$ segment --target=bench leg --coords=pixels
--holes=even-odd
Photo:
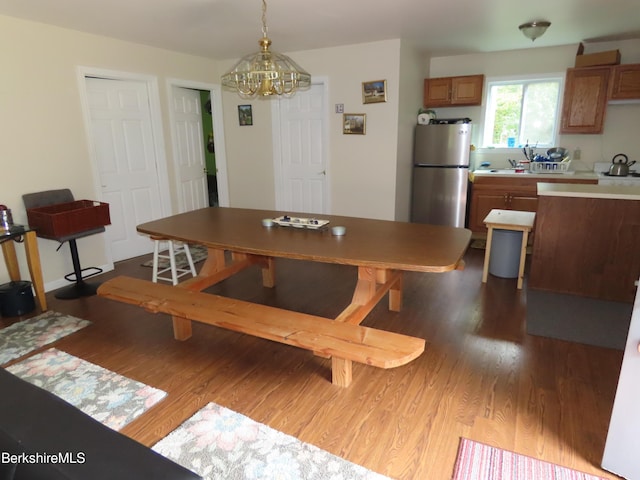
[[[347,387],[351,384],[352,380],[352,361],[344,359],[333,357],[332,358],[332,384],[343,387]]]
[[[173,316],[172,319],[173,320],[174,338],[177,340],[183,341],[189,339],[192,335],[192,324],[191,320],[179,317]]]

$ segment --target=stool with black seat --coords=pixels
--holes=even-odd
[[[65,275],[65,279],[74,283],[57,291],[54,296],[59,299],[74,299],[86,296],[95,295],[99,283],[85,283],[85,279],[102,273],[102,269],[95,267],[81,268],[76,239],[104,232],[106,227],[101,226],[60,236],[52,235],[36,230],[37,236],[43,238],[60,242],[58,249],[67,241],[69,244],[74,272]],[[57,189],[27,194],[23,194],[23,201],[27,210],[37,208],[73,202],[74,198],[70,189]]]

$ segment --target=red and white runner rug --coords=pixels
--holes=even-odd
[[[461,439],[454,471],[453,480],[600,480],[607,480],[601,477],[588,474],[512,452],[493,447],[464,438]]]

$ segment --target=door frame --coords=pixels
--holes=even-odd
[[[157,77],[143,74],[84,66],[78,66],[77,71],[77,81],[84,121],[85,135],[87,142],[93,180],[93,187],[98,199],[103,201],[101,176],[93,137],[91,133],[91,120],[90,109],[86,87],[86,77],[94,77],[109,80],[118,80],[144,83],[147,88],[151,119],[151,125],[153,137],[153,143],[156,154],[156,168],[159,192],[169,192],[169,182],[166,153],[164,145],[164,134],[162,126],[162,111]],[[171,214],[171,202],[170,195],[160,195],[162,217],[167,216]],[[106,256],[109,262],[109,266],[113,268],[113,258],[111,252],[111,247],[107,242],[107,237],[103,236]]]
[[[192,89],[210,92],[214,139],[215,144],[216,176],[218,187],[218,201],[220,206],[225,207],[229,207],[229,197],[228,178],[226,156],[226,149],[224,139],[224,126],[223,119],[221,85],[186,80],[173,78],[169,78],[166,83],[167,89],[169,112],[169,119],[171,127],[171,139],[174,159],[178,158],[178,147],[175,118],[175,115],[172,107],[174,98],[173,91],[173,87]],[[178,204],[180,211],[184,211],[184,206],[182,200],[181,188],[179,180],[178,164],[174,160],[174,167],[175,179],[174,183],[178,199]]]
[[[271,110],[272,116],[272,132],[273,154],[275,198],[276,210],[283,210],[285,205],[284,191],[283,186],[283,171],[280,159],[282,154],[280,119],[281,121],[279,101],[273,101]],[[326,214],[331,213],[330,183],[331,177],[329,150],[329,98],[328,77],[324,76],[312,77],[311,85],[323,85],[323,95],[324,99],[322,128],[323,128],[322,142],[323,146],[323,161],[325,165],[325,174],[324,190],[323,194]]]

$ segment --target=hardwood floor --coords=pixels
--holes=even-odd
[[[54,344],[59,349],[168,392],[167,398],[122,431],[147,446],[155,443],[209,401],[217,403],[375,471],[397,479],[450,480],[461,436],[607,478],[617,478],[599,469],[623,352],[525,335],[526,290],[516,291],[516,281],[490,277],[486,285],[481,284],[483,250],[468,250],[465,270],[442,274],[406,274],[403,309],[401,313],[389,312],[382,301],[363,324],[426,338],[426,353],[408,365],[387,371],[354,363],[352,385],[346,389],[330,384],[330,361],[303,350],[196,323],[193,337],[184,343],[173,340],[170,317],[97,297],[62,302],[47,294],[51,309],[91,320],[94,324]],[[328,317],[336,316],[349,302],[356,278],[356,268],[280,260],[276,262],[277,286],[273,289],[262,288],[259,268],[245,271],[208,291]],[[151,269],[140,266],[145,257],[122,262],[102,279],[122,274],[151,279]]]

